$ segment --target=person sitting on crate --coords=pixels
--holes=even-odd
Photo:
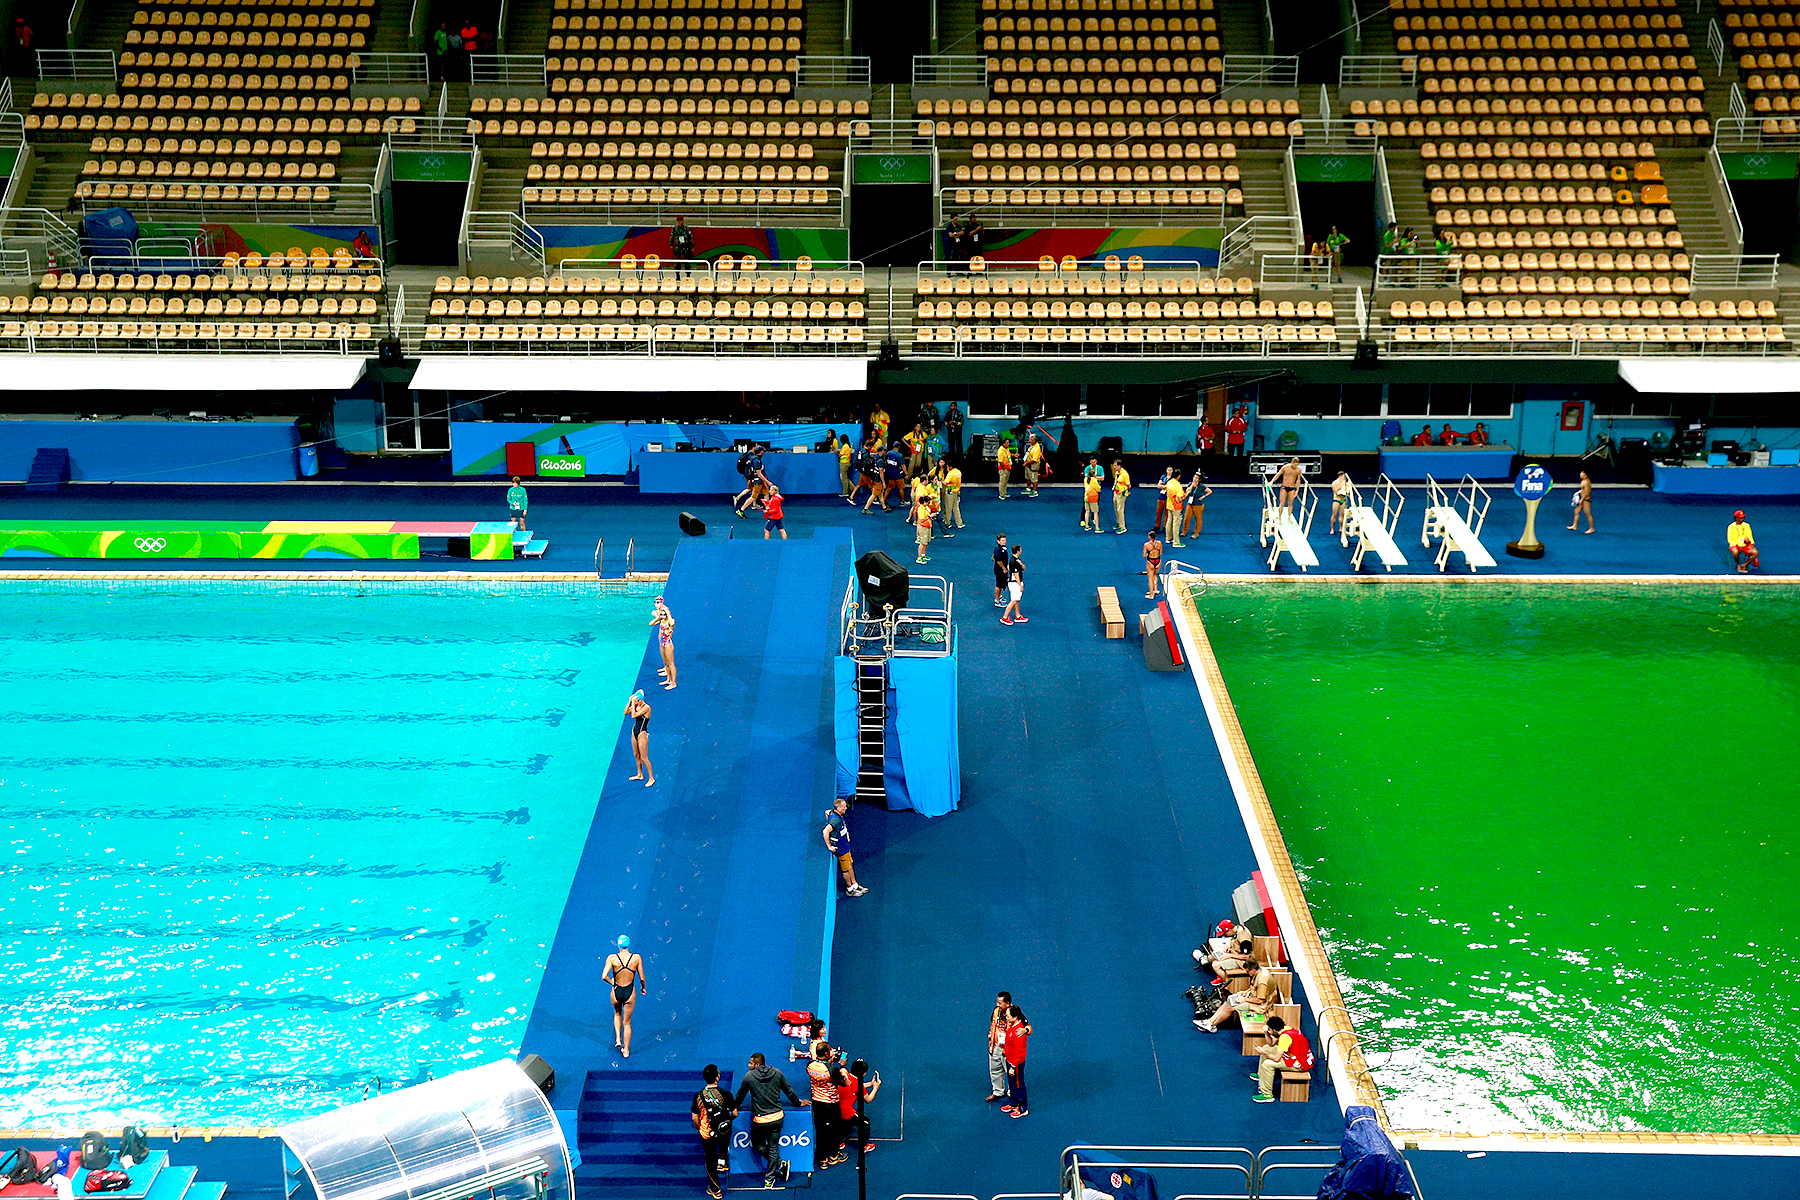
[[[1314,1054],[1304,1033],[1298,1029],[1288,1029],[1283,1018],[1276,1016],[1267,1021],[1267,1044],[1258,1048],[1257,1053],[1260,1059],[1257,1072],[1258,1092],[1253,1098],[1253,1102],[1264,1103],[1275,1102],[1274,1081],[1277,1070],[1300,1073],[1310,1072],[1314,1064]]]

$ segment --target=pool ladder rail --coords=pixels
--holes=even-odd
[[[594,556],[594,568],[597,579],[604,579],[604,565],[605,541],[602,537],[597,540]],[[626,551],[626,566],[625,577],[628,578],[635,573],[635,537],[628,540]]]

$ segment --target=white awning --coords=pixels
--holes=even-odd
[[[1638,391],[1660,393],[1715,393],[1800,392],[1800,357],[1759,357],[1738,359],[1710,357],[1635,358],[1620,360],[1618,368],[1619,376]]]
[[[365,358],[329,355],[299,356],[236,354],[0,354],[0,390],[53,392],[90,390],[123,391],[323,391],[348,389],[362,376],[366,366]]]
[[[674,391],[866,391],[870,359],[844,356],[724,357],[499,356],[469,355],[423,358],[410,384],[418,390],[485,391],[657,392]]]

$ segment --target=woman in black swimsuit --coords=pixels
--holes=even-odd
[[[1152,528],[1149,532],[1142,551],[1149,590],[1146,593],[1146,598],[1155,598],[1159,581],[1160,569],[1163,553],[1163,547],[1158,529]]]
[[[647,994],[642,957],[630,951],[630,937],[622,935],[616,941],[617,950],[607,957],[603,978],[612,988],[612,1003],[614,1010],[615,1048],[620,1049],[625,1058],[630,1058],[631,1022],[637,994]]]
[[[637,772],[630,779],[635,780],[646,780],[646,787],[654,785],[654,773],[648,755],[648,726],[652,709],[645,701],[643,690],[637,690],[625,706],[625,715],[632,717],[634,721],[631,740]]]

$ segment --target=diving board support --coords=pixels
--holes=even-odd
[[[1350,487],[1340,534],[1340,544],[1348,548],[1352,535],[1358,540],[1352,554],[1352,570],[1360,571],[1364,557],[1370,549],[1374,550],[1379,561],[1391,572],[1394,566],[1405,566],[1406,561],[1395,540],[1394,533],[1405,498],[1391,479],[1384,472],[1366,498],[1353,482]]]
[[[1294,563],[1304,571],[1320,562],[1308,539],[1318,501],[1310,483],[1303,474],[1295,503],[1289,508],[1283,508],[1278,501],[1278,490],[1270,478],[1265,477],[1262,483],[1263,502],[1259,544],[1269,549],[1267,564],[1271,571],[1276,570],[1281,555],[1286,552]]]
[[[1451,553],[1461,553],[1472,573],[1480,567],[1496,567],[1496,561],[1479,539],[1491,501],[1491,494],[1471,476],[1466,473],[1454,491],[1448,491],[1429,474],[1426,479],[1427,497],[1421,543],[1429,547],[1435,537],[1440,542],[1434,560],[1440,572],[1446,571]]]

